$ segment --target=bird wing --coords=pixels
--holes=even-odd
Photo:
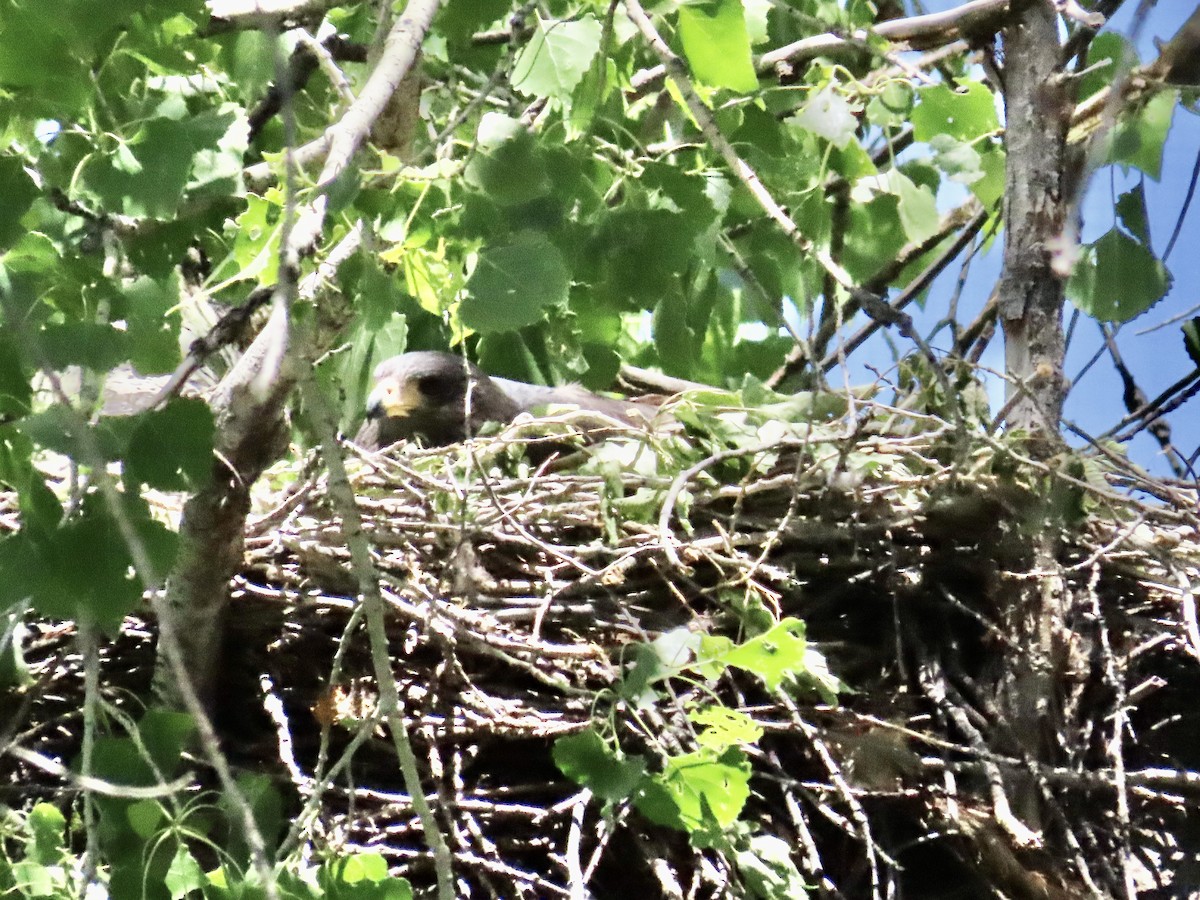
[[[577,385],[551,387],[525,383],[493,376],[492,381],[517,404],[521,411],[530,412],[549,405],[575,406],[582,410],[592,412],[625,422],[637,424],[654,417],[656,410],[644,404],[600,396]]]

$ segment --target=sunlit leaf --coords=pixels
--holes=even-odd
[[[200,866],[184,845],[180,844],[166,874],[165,884],[173,900],[182,900],[193,892],[201,890],[206,885],[206,879]]]
[[[754,744],[762,737],[763,729],[748,715],[740,711],[717,705],[711,705],[692,711],[689,715],[690,720],[704,729],[696,738],[700,745],[716,752],[722,752],[728,747],[740,744]]]
[[[792,120],[795,124],[823,138],[840,149],[845,147],[853,140],[858,128],[858,121],[851,106],[831,84],[810,97]]]
[[[533,36],[522,50],[514,64],[512,84],[515,89],[531,96],[546,96],[564,100],[569,98],[590,67],[599,47],[602,28],[594,16],[588,13],[573,21],[547,21],[537,15]]]
[[[750,42],[741,0],[710,0],[685,6],[679,9],[679,31],[684,53],[696,78],[703,83],[713,87],[722,87],[741,92],[755,91],[758,82],[751,58]]]
[[[66,826],[66,819],[57,807],[48,803],[38,803],[29,812],[27,822],[28,831],[31,839],[28,845],[28,855],[30,859],[42,865],[55,865],[61,863],[64,849],[64,834]]]
[[[738,818],[749,796],[750,763],[744,753],[736,748],[730,748],[718,756],[708,749],[669,758],[663,772],[645,781],[635,802],[638,809],[655,823],[692,831],[700,829],[711,819],[720,827],[728,827]]]
[[[961,140],[969,141],[1000,129],[994,94],[981,82],[964,82],[957,90],[941,83],[918,90],[920,101],[911,116],[916,140],[929,142],[939,135],[946,135]]]

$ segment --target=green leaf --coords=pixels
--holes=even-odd
[[[448,0],[440,11],[435,22],[435,30],[446,36],[447,41],[453,45],[467,42],[474,32],[481,30],[494,23],[506,14],[512,7],[511,0]]]
[[[831,84],[826,86],[807,100],[799,112],[790,121],[796,125],[828,141],[839,149],[844,149],[855,137],[859,124],[852,107]]]
[[[117,422],[103,421],[98,426],[91,426],[81,420],[79,413],[62,405],[56,404],[35,415],[25,417],[19,424],[20,432],[34,442],[47,449],[85,461],[90,461],[89,450],[95,449],[107,463],[120,457],[120,442],[113,427]]]
[[[283,815],[283,800],[279,789],[268,775],[253,773],[244,773],[237,778],[237,785],[251,808],[255,822],[266,843],[269,852],[273,852],[286,821]],[[227,847],[231,855],[241,863],[249,864],[251,853],[243,833],[239,832]],[[241,811],[233,806],[227,796],[222,796],[221,806],[230,821],[241,821]]]
[[[14,863],[12,867],[14,879],[21,887],[22,894],[26,897],[33,898],[40,898],[63,897],[65,893],[59,893],[57,889],[61,880],[61,869],[57,867],[46,867],[29,860],[24,860]]]
[[[108,324],[81,322],[71,322],[57,325],[48,325],[42,329],[39,335],[40,346],[52,368],[63,369],[73,365],[83,365],[92,370],[102,372],[113,368],[128,356],[128,337],[126,333]]]
[[[340,900],[412,900],[411,887],[406,880],[387,876],[387,863],[382,855],[370,853],[356,853],[324,864],[318,876],[318,883],[326,893],[321,895]]]
[[[160,708],[149,708],[138,722],[137,730],[142,745],[159,771],[170,777],[178,771],[183,752],[196,732],[195,722],[189,714]]]
[[[27,851],[28,858],[42,865],[54,865],[61,864],[64,850],[64,834],[66,826],[66,819],[58,808],[48,803],[37,803],[29,813],[26,825],[29,836]]]
[[[142,414],[125,455],[128,476],[149,486],[166,490],[194,490],[206,483],[211,473],[213,462],[212,450],[215,429],[211,408],[200,398],[175,398],[162,409]]]
[[[767,632],[731,647],[708,637],[704,638],[700,660],[740,668],[760,677],[769,691],[777,690],[787,676],[804,674],[806,670],[806,652],[805,627],[802,621],[790,617],[782,620]]]
[[[891,194],[880,194],[866,203],[856,202],[850,206],[843,263],[849,272],[858,279],[871,278],[880,269],[880,260],[892,259],[907,241],[906,233],[900,221],[897,198]]]
[[[1116,76],[1137,64],[1138,60],[1137,54],[1127,39],[1118,33],[1107,30],[1096,36],[1089,46],[1086,70],[1079,80],[1078,95],[1080,102],[1110,84]]]
[[[687,376],[692,374],[694,357],[698,348],[696,336],[687,325],[688,303],[677,281],[662,296],[653,313],[653,327],[658,360],[664,372],[672,375]]]
[[[1066,287],[1066,294],[1081,311],[1102,322],[1125,322],[1146,311],[1165,295],[1171,284],[1171,275],[1161,261],[1144,245],[1115,228],[1092,244],[1083,248],[1080,260]]]
[[[1151,246],[1149,223],[1145,200],[1144,184],[1140,181],[1136,186],[1118,197],[1116,204],[1116,212],[1125,229],[1139,241],[1147,247]]]
[[[938,232],[940,221],[934,194],[928,187],[916,183],[906,174],[898,169],[859,179],[851,189],[851,199],[856,203],[851,215],[864,215],[868,210],[868,205],[874,196],[881,193],[891,194],[897,198],[898,202],[895,208],[906,238],[913,242],[919,242]],[[883,207],[873,215],[886,215]],[[861,240],[862,235],[854,235],[854,241]]]
[[[488,112],[481,120],[477,135],[476,150],[466,168],[464,175],[467,184],[487,194],[490,199],[501,206],[515,206],[550,194],[551,184],[546,168],[546,164],[535,139],[518,121],[496,112]]]
[[[970,185],[971,190],[988,210],[996,207],[1005,190],[1005,178],[1006,158],[1004,150],[999,145],[989,145],[987,150],[981,154],[981,168],[984,176]]]
[[[168,117],[153,118],[143,123],[132,141],[119,140],[111,154],[96,155],[84,169],[83,183],[94,193],[106,210],[120,212],[130,216],[169,219],[175,215],[190,180],[196,187],[202,182],[191,177],[198,154],[206,150],[214,152],[200,161],[204,171],[197,173],[196,179],[232,176],[234,163],[240,164],[236,138],[225,140],[235,119],[235,112],[230,108],[223,111],[210,111],[178,120]]]
[[[25,109],[31,117],[51,117],[60,112],[73,112],[86,103],[92,84],[88,71],[88,62],[91,56],[72,39],[74,30],[69,20],[71,9],[67,4],[62,18],[47,18],[46,10],[39,4],[21,4],[5,3],[0,23],[0,44],[5,50],[0,55],[0,83],[9,91],[15,90],[24,102]]]
[[[44,565],[68,566],[62,573],[62,594],[54,597],[42,592],[34,595],[34,604],[43,614],[58,618],[80,618],[94,622],[105,631],[115,628],[141,601],[142,585],[133,572],[129,550],[116,524],[108,515],[89,509],[81,516],[68,520],[54,536],[44,556]]]
[[[377,882],[387,877],[387,863],[380,854],[356,853],[349,857],[338,861],[337,865],[338,875],[338,880],[346,884],[356,884],[362,882]]]
[[[194,891],[202,890],[206,886],[207,880],[200,866],[184,844],[180,843],[166,874],[165,884],[170,894],[171,900],[182,900]]]
[[[589,788],[595,795],[605,801],[618,802],[631,796],[645,773],[645,762],[642,756],[626,756],[613,748],[592,728],[577,734],[564,737],[555,742],[552,752],[554,762],[563,773],[577,783]]]
[[[547,308],[566,303],[570,276],[561,253],[544,235],[536,232],[523,232],[504,245],[485,248],[480,254],[476,267],[467,283],[468,296],[461,304],[459,312],[462,324],[481,333],[515,330],[539,322]]]
[[[270,200],[251,195],[245,199],[246,208],[233,222],[232,246],[227,264],[229,269],[228,277],[237,280],[257,279],[261,284],[267,285],[275,283],[278,274],[279,244],[281,230],[277,215],[279,209]]]
[[[1108,158],[1110,162],[1137,168],[1156,181],[1160,179],[1163,150],[1178,101],[1178,91],[1158,91],[1142,108],[1132,115],[1121,117],[1112,132]]]
[[[126,818],[133,832],[142,838],[148,840],[159,830],[166,818],[166,812],[158,801],[147,799],[134,802],[126,809]]]
[[[664,209],[621,209],[605,217],[586,251],[587,263],[597,268],[593,281],[603,296],[615,303],[652,310],[667,292],[674,289],[674,283],[688,268],[693,256],[692,232],[684,215]]]
[[[758,81],[752,61],[750,41],[740,0],[709,0],[709,2],[690,4],[679,9],[679,33],[684,53],[697,80],[712,87],[725,88],[740,92],[751,92],[757,89]]]
[[[919,90],[920,102],[911,115],[915,138],[919,141],[930,142],[938,135],[945,134],[960,140],[970,141],[983,135],[996,132],[1000,128],[993,93],[981,82],[966,82],[957,91],[942,83]]]
[[[21,223],[21,218],[39,194],[36,184],[30,177],[21,160],[12,156],[0,156],[0,209],[5,210],[0,225],[0,249],[8,247],[15,240],[25,234],[26,230]]]
[[[567,100],[588,71],[599,49],[602,26],[590,12],[573,21],[548,21],[537,16],[533,35],[515,61],[511,80],[513,88],[528,96],[539,96]]]
[[[1185,350],[1197,369],[1200,369],[1200,317],[1194,317],[1181,327],[1184,339]]]
[[[900,220],[906,235],[911,242],[916,243],[923,241],[937,233],[940,223],[935,197],[932,191],[923,185],[918,186],[910,179],[897,172],[893,181],[899,201],[898,210]]]
[[[363,312],[362,326],[369,331],[374,331],[382,328],[397,316],[407,295],[401,288],[395,275],[384,270],[377,260],[372,260],[365,267],[358,285],[359,304]]]
[[[732,746],[740,744],[756,744],[763,734],[762,728],[749,715],[717,704],[690,712],[689,719],[694,723],[703,727],[703,731],[697,736],[697,741],[701,746],[719,753]]]
[[[706,749],[668,759],[661,775],[651,777],[634,803],[649,818],[659,824],[697,832],[711,821],[725,829],[736,821],[749,797],[750,762],[739,748],[730,748],[719,756]]]
[[[794,900],[809,896],[807,884],[792,859],[793,848],[789,843],[773,835],[761,834],[752,837],[747,848],[737,853],[735,860],[740,875],[755,896],[761,900]]]
[[[916,95],[912,85],[907,82],[889,81],[883,87],[882,91],[873,97],[867,107],[867,116],[872,124],[878,126],[898,126],[907,124],[915,104]]]
[[[179,343],[180,319],[177,309],[180,297],[179,285],[173,273],[162,281],[143,276],[124,288],[128,338],[128,349],[131,361],[138,372],[145,374],[161,374],[173,371],[181,359]]]
[[[947,134],[934,135],[929,143],[934,152],[934,164],[952,181],[970,185],[984,177],[981,157],[978,151],[970,144],[958,140]]]
[[[25,356],[20,339],[7,327],[0,325],[0,419],[20,416],[29,412],[32,395],[32,388],[30,382],[31,373],[26,370]]]

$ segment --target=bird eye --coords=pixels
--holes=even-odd
[[[422,394],[428,397],[436,397],[438,393],[439,381],[438,377],[434,375],[418,376],[415,380],[418,391]]]
[[[417,391],[431,404],[442,405],[452,401],[461,393],[457,385],[457,379],[448,375],[434,373],[418,376],[414,380]]]

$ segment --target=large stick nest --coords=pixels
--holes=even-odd
[[[1193,594],[1200,552],[1187,495],[1144,478],[1115,458],[1040,462],[935,420],[861,406],[858,418],[787,426],[743,414],[713,418],[704,436],[622,436],[540,469],[527,462],[522,429],[441,451],[400,448],[351,460],[351,478],[387,603],[393,669],[431,803],[451,846],[462,896],[581,897],[646,897],[787,896],[787,865],[770,863],[781,846],[808,885],[829,896],[913,896],[1069,896],[1134,886],[1146,896],[1170,896],[1194,871],[1199,836],[1188,822],[1200,757],[1194,722],[1200,671]],[[274,774],[290,799],[300,838],[322,845],[371,847],[419,886],[433,883],[432,864],[391,746],[374,715],[379,696],[339,516],[318,466],[277,468],[247,530],[245,568],[235,582],[218,722],[226,751],[237,764]],[[628,758],[640,755],[652,773],[699,746],[695,711],[718,702],[752,717],[762,736],[738,749],[752,769],[749,797],[722,844],[649,820],[645,806],[582,788],[555,764],[556,741],[592,729]],[[1005,632],[1006,609],[1032,583],[1065,599],[1064,641],[1082,664],[1060,674],[1063,723],[1054,764],[1031,762],[993,701],[1005,665],[1034,649],[1014,645]],[[65,628],[39,623],[26,650],[40,692],[22,700],[24,745],[66,760],[78,745],[81,674]],[[687,665],[702,633],[744,642],[788,616],[805,622],[805,662],[776,689],[737,665],[712,675]],[[105,681],[114,697],[147,690],[152,657],[151,632],[134,619],[104,651]],[[1045,804],[1039,830],[1028,831],[1002,800],[1022,780],[1035,782]],[[1048,527],[1060,536],[1057,568],[1031,573],[1030,545]],[[43,776],[5,758],[17,796],[52,789]]]

